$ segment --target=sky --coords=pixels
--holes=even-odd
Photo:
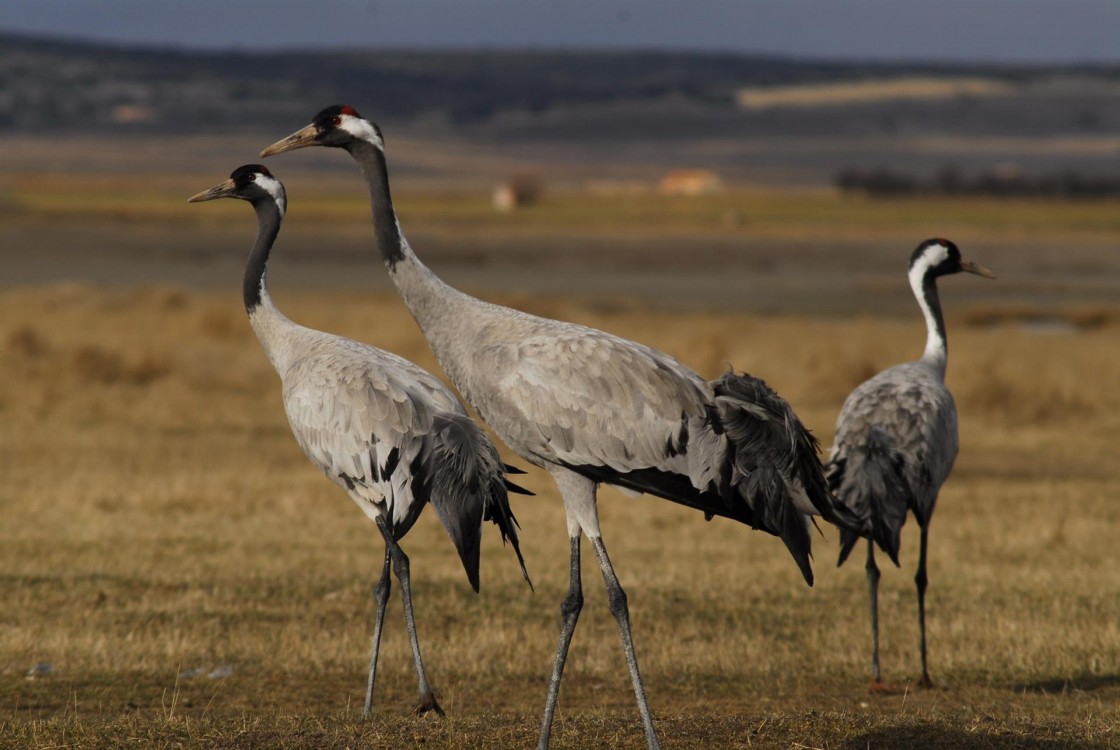
[[[402,47],[445,48],[631,48],[724,51],[838,59],[1004,62],[1120,62],[1120,0],[247,0],[1,0],[0,30],[110,41],[205,49],[371,48]]]

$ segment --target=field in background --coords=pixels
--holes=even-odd
[[[447,280],[531,312],[587,323],[662,348],[709,377],[732,365],[768,379],[828,446],[836,413],[850,388],[881,367],[918,355],[925,335],[902,270],[911,249],[926,236],[947,235],[1000,279],[952,278],[942,285],[950,329],[950,382],[962,413],[962,453],[932,525],[929,604],[933,692],[907,688],[917,671],[913,528],[904,533],[903,570],[883,569],[883,672],[898,694],[867,695],[868,629],[862,559],[835,570],[836,534],[826,529],[816,549],[817,586],[807,590],[778,540],[655,500],[602,491],[603,531],[631,603],[636,641],[657,725],[666,747],[962,748],[1109,747],[1120,744],[1120,570],[1115,544],[1120,494],[1120,216],[1114,202],[844,198],[826,187],[830,166],[871,152],[930,164],[966,152],[985,164],[1014,156],[1039,165],[1114,155],[1116,139],[783,138],[681,141],[441,142],[389,135],[395,192],[404,227],[415,247]],[[428,512],[408,537],[421,642],[448,720],[409,717],[415,686],[397,595],[391,602],[373,720],[359,718],[373,605],[368,594],[383,550],[371,524],[300,455],[284,420],[278,383],[243,317],[237,283],[254,228],[250,208],[232,201],[188,207],[185,198],[223,178],[281,132],[264,137],[136,139],[4,137],[0,199],[0,747],[530,747],[535,741],[567,578],[563,510],[550,479],[534,469],[524,481],[538,496],[515,499],[536,594],[522,585],[513,555],[487,535],[480,597],[471,594],[451,544]],[[290,214],[269,272],[278,305],[301,322],[383,346],[439,372],[433,357],[373,258],[364,192],[345,155],[302,152],[268,161],[292,193]],[[644,747],[615,627],[593,562],[585,556],[586,604],[562,693],[555,748]],[[696,199],[658,195],[652,187],[667,168],[727,164],[728,191]],[[527,168],[545,179],[542,203],[508,215],[493,211],[489,193],[498,181]]]
[[[949,300],[1014,308],[1021,314],[1047,314],[1055,308],[1114,304],[1120,297],[1120,263],[1115,255],[1120,223],[1115,201],[1083,201],[916,198],[880,201],[842,195],[825,186],[764,185],[726,173],[726,191],[697,197],[661,195],[654,188],[666,169],[650,143],[620,149],[607,168],[595,142],[579,148],[549,141],[534,148],[401,138],[390,141],[396,203],[409,239],[448,281],[478,291],[571,296],[610,305],[635,303],[663,308],[817,314],[912,313],[913,302],[902,272],[912,247],[929,236],[947,236],[1000,275],[999,284],[961,283],[946,291]],[[0,177],[0,286],[68,280],[111,284],[178,283],[201,288],[235,282],[255,227],[250,210],[232,202],[189,206],[184,198],[217,182],[278,134],[269,137],[201,138],[76,139],[61,150],[42,137],[0,140],[11,165]],[[279,287],[387,289],[385,276],[372,256],[366,201],[359,177],[344,154],[307,150],[268,161],[289,188],[290,210],[270,278]],[[499,182],[518,172],[537,173],[545,186],[541,203],[510,213],[495,212],[490,193]],[[847,140],[795,139],[778,151],[783,159],[799,149],[824,157],[867,146]],[[709,140],[689,146],[708,161],[721,162],[723,145]],[[739,160],[765,151],[766,143],[740,143]]]
[[[538,496],[515,501],[536,594],[521,584],[513,555],[487,534],[481,597],[471,594],[451,546],[429,512],[404,542],[412,557],[419,627],[432,678],[450,715],[446,722],[409,718],[415,686],[397,596],[391,602],[374,719],[360,720],[373,576],[382,551],[371,524],[302,458],[285,425],[276,378],[253,338],[234,288],[209,292],[167,287],[106,288],[64,284],[0,293],[0,450],[4,456],[0,552],[0,739],[26,747],[113,745],[269,747],[375,746],[501,747],[533,744],[566,581],[563,511],[550,479],[534,469],[524,481]],[[917,670],[912,529],[904,539],[903,570],[885,570],[882,593],[884,670],[897,695],[868,696],[865,583],[860,559],[836,571],[836,535],[827,528],[816,548],[817,587],[806,589],[778,540],[647,498],[628,499],[606,489],[601,506],[606,539],[630,598],[638,647],[658,726],[669,747],[1105,747],[1114,745],[1120,713],[1120,572],[1115,551],[1120,473],[1114,455],[1120,436],[1120,326],[1113,310],[1102,310],[1081,329],[1040,330],[959,308],[950,312],[951,380],[962,414],[962,456],[942,497],[932,532],[930,621],[933,692],[906,689]],[[730,362],[773,382],[828,445],[834,416],[848,390],[875,369],[916,354],[924,334],[918,321],[594,309],[573,301],[509,300],[538,313],[584,322],[656,345],[712,377]],[[556,747],[639,747],[643,744],[615,628],[593,562],[586,560],[587,600],[561,700]],[[295,320],[373,342],[436,370],[432,355],[394,296],[284,290],[277,301]]]

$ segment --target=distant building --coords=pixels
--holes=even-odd
[[[544,189],[539,176],[532,174],[519,174],[497,186],[494,190],[492,199],[495,209],[508,212],[520,207],[531,205],[539,201]]]
[[[495,209],[505,212],[511,211],[517,207],[517,200],[513,189],[509,183],[503,183],[495,187],[493,194],[493,204]]]
[[[668,173],[659,181],[658,189],[662,194],[671,195],[695,196],[720,192],[723,188],[722,180],[717,174],[709,170],[675,170]]]
[[[142,104],[122,104],[112,107],[110,114],[113,123],[124,124],[151,123],[157,119],[157,115],[156,111],[153,107]]]

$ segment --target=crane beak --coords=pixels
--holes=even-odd
[[[263,149],[259,155],[265,157],[301,148],[318,145],[316,138],[318,134],[318,130],[315,125],[311,124]]]
[[[198,202],[207,201],[228,196],[235,190],[236,186],[232,179],[228,179],[223,182],[208,189],[200,192],[188,198],[188,202]]]
[[[973,261],[965,260],[961,260],[961,269],[964,271],[985,277],[991,279],[995,279],[996,277],[992,272],[982,265]]]

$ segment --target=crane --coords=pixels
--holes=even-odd
[[[383,135],[379,127],[346,105],[325,108],[304,128],[261,151],[263,157],[312,145],[346,149],[362,169],[369,190],[377,246],[393,283],[425,335],[446,374],[489,425],[520,457],[552,474],[564,502],[569,540],[569,590],[561,605],[561,635],[554,660],[538,747],[547,748],[567,654],[583,603],[580,563],[580,532],[588,538],[605,579],[609,609],[616,620],[649,748],[659,748],[634,650],[627,599],[608,556],[597,517],[596,490],[601,482],[656,496],[702,511],[706,518],[727,517],[780,537],[811,585],[809,517],[814,514],[859,530],[863,523],[833,501],[823,477],[815,441],[785,401],[759,379],[729,372],[710,383],[663,352],[591,328],[539,317],[474,298],[446,284],[418,259],[404,236],[392,203]]]
[[[837,419],[835,443],[826,465],[826,478],[838,499],[858,514],[869,517],[871,524],[866,569],[869,586],[873,650],[871,691],[887,690],[881,681],[878,617],[878,583],[881,575],[874,558],[876,543],[897,566],[901,532],[908,512],[913,512],[920,529],[920,550],[916,577],[922,674],[919,685],[932,688],[927,665],[925,606],[928,529],[940,488],[950,473],[958,450],[958,421],[954,401],[944,382],[947,363],[947,340],[936,280],[943,275],[965,272],[995,278],[985,267],[963,258],[955,243],[940,238],[923,241],[912,253],[909,265],[909,282],[927,323],[927,342],[922,358],[886,369],[858,386],[847,398]],[[842,528],[838,566],[844,563],[860,537]]]
[[[251,202],[258,220],[258,232],[244,271],[243,298],[251,326],[282,381],[283,404],[295,439],[313,464],[342,489],[377,526],[387,545],[382,573],[374,589],[376,612],[364,713],[370,714],[385,608],[391,589],[390,564],[400,582],[406,622],[417,673],[420,699],[415,711],[444,713],[427,681],[416,631],[411,598],[409,559],[398,543],[417,520],[425,505],[430,503],[456,547],[472,588],[479,591],[480,539],[484,520],[492,521],[516,552],[525,581],[529,582],[507,491],[526,492],[506,479],[505,471],[517,471],[503,464],[494,445],[446,385],[425,370],[392,353],[342,337],[298,325],[283,315],[271,300],[265,279],[266,265],[287,208],[285,186],[262,165],[245,165],[233,171],[227,180],[188,199],[190,203],[231,197]]]

